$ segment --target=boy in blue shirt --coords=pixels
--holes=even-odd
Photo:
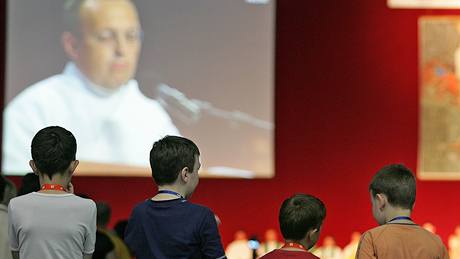
[[[136,206],[133,210],[129,220],[125,234],[125,242],[138,259],[187,258],[210,258],[219,259],[226,258],[222,245],[215,218],[213,213],[209,208],[191,203],[188,201],[198,184],[199,180],[198,171],[200,167],[199,154],[199,149],[193,142],[185,138],[176,136],[168,136],[154,143],[150,153],[150,162],[153,178],[158,186],[158,193],[153,197]]]

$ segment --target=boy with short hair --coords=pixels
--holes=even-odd
[[[167,136],[154,143],[150,153],[150,161],[153,178],[158,186],[158,194],[136,206],[132,211],[125,234],[125,242],[138,259],[189,258],[210,258],[219,259],[226,258],[222,245],[215,218],[213,213],[209,208],[191,203],[188,201],[198,184],[199,180],[198,171],[200,167],[199,157],[200,153],[197,146],[191,141],[185,138],[176,136]]]
[[[322,201],[312,195],[302,194],[297,194],[283,201],[279,214],[279,221],[280,227],[283,237],[285,240],[285,244],[281,249],[276,249],[260,258],[267,259],[292,258],[318,259],[319,258],[308,251],[310,249],[315,245],[319,237],[322,224],[326,215],[326,209]]]
[[[73,194],[73,187],[71,183],[71,177],[78,164],[76,157],[76,141],[72,133],[63,128],[56,126],[41,129],[33,138],[31,147],[32,159],[29,163],[34,173],[38,174],[41,186],[41,190],[12,199],[9,204],[9,230],[10,248],[15,259],[39,258],[68,259],[90,259],[94,250],[96,227],[96,207],[93,201],[81,198]]]
[[[372,229],[364,233],[361,238],[356,256],[357,259],[375,258],[387,258],[391,259],[396,258],[400,259],[411,258],[415,259],[422,258],[449,258],[445,247],[438,236],[424,229],[415,223],[410,217],[415,202],[416,194],[416,181],[414,176],[410,170],[403,165],[399,164],[393,164],[384,167],[377,172],[370,183],[369,190],[371,199],[373,216],[380,226]]]

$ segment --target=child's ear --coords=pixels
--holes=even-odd
[[[314,228],[307,232],[308,241],[312,241],[315,240],[315,236],[316,236],[319,230],[316,228]]]
[[[30,160],[29,162],[29,166],[30,166],[35,175],[38,175],[38,170],[33,160]]]
[[[308,247],[305,248],[309,249],[315,245],[317,241],[318,241],[320,228],[316,228],[309,230],[306,235],[306,243]]]
[[[376,194],[375,198],[377,206],[377,207],[379,210],[383,210],[386,206],[388,202],[387,196],[384,194],[378,193],[380,194]]]
[[[190,177],[189,174],[190,173],[188,167],[184,167],[181,171],[180,174],[182,181],[186,183],[188,182]]]
[[[70,174],[73,174],[75,171],[79,163],[79,160],[75,160],[73,161],[72,161],[69,167],[69,170]]]

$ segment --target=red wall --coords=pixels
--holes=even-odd
[[[319,196],[327,205],[327,215],[322,235],[334,235],[340,246],[346,244],[352,231],[357,230],[362,231],[375,226],[370,210],[369,196],[367,190],[369,180],[375,171],[385,164],[400,161],[414,170],[416,166],[418,129],[418,59],[417,20],[420,15],[437,14],[460,14],[453,11],[405,10],[387,9],[385,0],[330,1],[278,0],[276,43],[276,178],[269,180],[234,180],[202,179],[192,201],[211,207],[222,219],[221,231],[225,243],[231,241],[233,233],[240,228],[261,235],[267,227],[277,227],[277,211],[283,199],[296,192],[305,192]],[[414,217],[418,223],[433,222],[444,241],[460,221],[460,206],[456,206],[457,197],[460,193],[460,182],[447,182],[419,181]],[[155,194],[155,186],[149,178],[100,178],[76,177],[74,183],[78,192],[86,193],[98,200],[104,200],[113,205],[114,221],[128,216],[134,204]]]

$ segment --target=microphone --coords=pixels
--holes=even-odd
[[[156,90],[159,102],[167,111],[169,113],[183,121],[189,124],[196,122],[200,119],[201,113],[201,108],[199,104],[194,101],[189,99],[181,92],[174,88],[162,83],[158,85]]]
[[[185,123],[189,124],[197,122],[204,114],[224,119],[233,122],[251,125],[257,128],[268,130],[272,130],[274,127],[273,123],[257,118],[247,113],[236,110],[230,111],[225,110],[215,107],[210,103],[205,101],[194,99],[190,99],[184,94],[178,90],[163,83],[157,86],[157,94],[159,103],[171,114],[177,117]]]

